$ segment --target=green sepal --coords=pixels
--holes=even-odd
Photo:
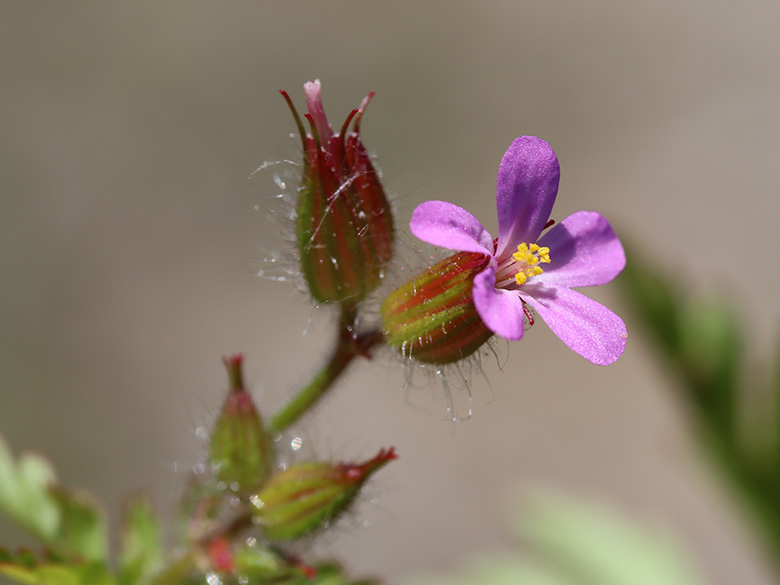
[[[483,323],[474,305],[472,291],[474,277],[485,268],[489,259],[486,255],[469,252],[460,252],[449,257],[429,268],[388,295],[380,308],[387,345],[399,350],[403,356],[427,363],[444,364],[459,361],[477,351],[493,334]]]
[[[273,540],[287,540],[301,537],[333,521],[352,501],[367,478],[384,464],[396,457],[393,449],[383,450],[374,458],[361,464],[337,464],[326,462],[304,462],[291,465],[288,469],[273,476],[259,493],[251,497],[256,521],[267,538]]]

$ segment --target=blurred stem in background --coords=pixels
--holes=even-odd
[[[677,378],[682,397],[689,403],[705,448],[709,450],[754,522],[761,529],[777,570],[780,574],[780,444],[777,430],[780,417],[780,371],[755,369],[753,360],[746,362],[745,341],[747,337],[732,303],[726,300],[697,298],[684,288],[685,284],[671,279],[628,248],[628,265],[618,280],[628,301],[670,372]]]

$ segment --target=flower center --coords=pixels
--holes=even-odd
[[[525,243],[520,243],[517,251],[512,256],[517,262],[516,266],[518,271],[515,275],[515,279],[518,285],[524,284],[529,277],[542,274],[543,270],[538,264],[541,263],[550,263],[549,247],[541,247],[534,243],[529,245]]]
[[[535,243],[530,244],[524,243],[519,244],[516,252],[501,262],[498,267],[496,287],[501,288],[505,288],[514,281],[517,285],[522,285],[526,283],[529,278],[543,273],[540,263],[550,263],[549,247],[541,247]]]

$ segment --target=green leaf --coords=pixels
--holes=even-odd
[[[120,585],[133,585],[144,582],[147,578],[159,569],[163,560],[163,552],[162,533],[159,523],[149,499],[141,496],[130,500],[125,509],[122,528],[119,558],[119,579]]]
[[[690,398],[699,408],[709,424],[713,425],[718,436],[728,443],[735,439],[735,402],[743,367],[742,334],[732,304],[725,299],[697,299],[679,282],[643,260],[641,256],[630,250],[629,259],[625,270],[617,280],[626,293],[626,297],[644,327],[651,335],[658,349],[668,361],[668,367],[678,376]]]
[[[99,562],[84,564],[69,564],[62,560],[50,555],[39,560],[29,552],[25,551],[16,554],[0,549],[0,574],[27,585],[117,585],[111,577],[105,564]]]
[[[89,561],[105,560],[107,556],[107,530],[105,518],[101,508],[86,493],[69,490],[56,486],[50,489],[51,496],[58,506],[60,514],[60,525],[55,537],[47,543],[52,549],[69,558],[83,559]]]
[[[28,531],[53,552],[73,560],[82,561],[104,561],[107,557],[107,534],[105,518],[101,508],[85,493],[65,489],[55,484],[56,476],[50,464],[40,456],[24,452],[16,462],[6,443],[0,435],[0,511]]]
[[[520,512],[515,521],[517,531],[535,554],[533,557],[517,555],[489,555],[468,562],[467,566],[454,575],[436,576],[417,576],[404,581],[405,585],[696,585],[700,583],[680,551],[667,536],[625,520],[610,510],[546,492],[521,501]]]
[[[648,264],[631,249],[627,248],[627,263],[623,272],[616,280],[626,293],[627,298],[644,325],[653,336],[659,347],[667,356],[673,358],[679,353],[680,341],[680,311],[682,295],[678,287],[665,275]]]
[[[721,439],[730,443],[736,442],[736,403],[741,378],[743,357],[741,335],[738,322],[729,303],[722,301],[695,300],[687,302],[682,317],[680,327],[681,349],[677,358],[686,383],[692,392],[692,398],[698,403],[704,414]]]
[[[699,582],[685,558],[669,537],[659,531],[635,525],[610,510],[547,492],[526,500],[525,511],[518,520],[517,529],[532,545],[557,566],[564,568],[575,584],[624,585],[628,583],[635,585],[692,585]]]
[[[22,454],[16,462],[5,440],[0,435],[0,511],[9,518],[40,540],[47,541],[55,535],[59,527],[60,516],[57,504],[50,496],[49,487],[55,480],[55,473],[47,461],[39,455],[28,453]]]

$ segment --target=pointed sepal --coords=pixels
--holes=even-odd
[[[359,464],[320,462],[303,462],[294,464],[271,478],[262,491],[251,497],[256,522],[266,537],[272,540],[287,540],[301,537],[333,521],[349,506],[368,477],[391,460],[397,458],[394,448],[379,451],[374,458]]]

